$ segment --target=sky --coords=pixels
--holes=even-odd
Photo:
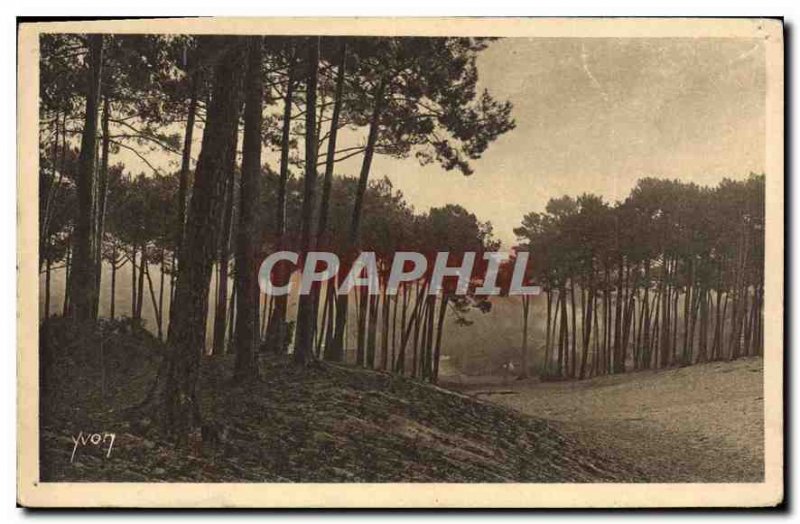
[[[543,210],[549,198],[593,192],[610,201],[624,198],[641,177],[675,178],[713,186],[725,177],[741,179],[765,169],[765,110],[766,88],[765,51],[761,40],[732,38],[508,38],[493,42],[478,58],[479,88],[486,88],[496,99],[512,101],[516,128],[492,143],[481,159],[473,162],[474,173],[470,177],[432,165],[420,166],[415,158],[398,159],[377,155],[372,164],[371,179],[387,176],[419,212],[449,203],[458,203],[492,225],[505,250],[515,244],[513,229],[527,212]],[[357,176],[362,158],[358,156],[339,164],[337,173]],[[127,167],[135,172],[138,160],[120,152]],[[265,155],[264,161],[275,165],[275,155]]]

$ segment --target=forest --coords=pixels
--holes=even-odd
[[[583,378],[596,375],[763,355],[764,243],[764,176],[752,174],[744,181],[725,180],[713,188],[677,181],[643,178],[625,200],[611,205],[596,195],[550,199],[545,212],[527,214],[515,232],[521,242],[521,248],[532,251],[535,277],[546,293],[546,331],[544,376],[555,378]]]
[[[170,350],[144,403],[175,442],[183,442],[200,416],[196,390],[202,361],[209,356],[233,354],[232,380],[242,384],[259,380],[259,354],[288,354],[300,370],[320,361],[344,363],[437,383],[446,321],[470,329],[471,317],[491,310],[493,300],[479,294],[481,268],[477,268],[466,296],[446,284],[440,294],[429,295],[430,271],[393,294],[385,292],[393,252],[450,253],[451,260],[466,252],[484,253],[501,249],[490,224],[456,203],[418,211],[390,181],[372,172],[373,155],[408,158],[465,176],[473,175],[472,163],[515,125],[512,105],[478,89],[477,59],[491,38],[423,38],[48,34],[40,39],[39,265],[43,278],[43,328],[65,320],[81,329],[99,322],[101,293],[109,293],[108,321],[122,321],[115,305],[124,302],[131,315],[123,321],[141,324],[144,303],[155,311],[155,326],[147,326]],[[505,279],[517,252],[530,252],[529,281],[542,286],[544,297],[522,297],[520,378],[534,371],[532,344],[545,345],[541,379],[574,379],[763,354],[764,175],[752,175],[744,180],[725,180],[715,187],[644,177],[624,200],[611,203],[592,193],[551,199],[544,210],[521,217],[510,259],[501,269]],[[293,311],[287,297],[260,295],[256,276],[263,257],[280,250],[336,252],[344,274],[362,250],[377,253],[380,293],[337,294],[338,279],[299,298]],[[529,342],[531,313],[543,312],[545,340]],[[57,272],[64,275],[63,303],[53,303],[51,285]],[[119,294],[118,271],[128,266],[130,296]],[[361,159],[358,173],[337,172],[337,166],[351,157]],[[124,154],[137,159],[142,173],[110,158]],[[288,267],[278,266],[277,281],[293,279]]]

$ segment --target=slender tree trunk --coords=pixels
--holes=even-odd
[[[434,315],[436,307],[437,298],[436,295],[430,295],[428,298],[429,305],[427,310],[425,340],[423,347],[425,357],[424,360],[424,378],[428,380],[432,380],[433,362],[433,343]]]
[[[106,213],[108,189],[109,137],[109,129],[110,107],[108,96],[103,96],[102,136],[101,157],[101,164],[98,176],[96,234],[94,259],[95,269],[95,288],[96,292],[94,297],[93,314],[94,319],[98,318],[99,308],[102,271],[102,251],[105,228],[105,217]]]
[[[563,284],[559,292],[559,298],[561,305],[561,329],[559,347],[559,376],[563,377],[568,374],[569,364],[569,347],[568,318],[566,289]]]
[[[718,287],[715,291],[716,301],[714,315],[714,331],[711,346],[711,360],[717,360],[719,353],[719,344],[721,333],[721,292]]]
[[[131,263],[132,267],[131,272],[131,312],[130,317],[134,320],[136,316],[137,304],[136,298],[137,284],[137,277],[136,256],[137,250],[135,241],[131,245]]]
[[[412,318],[414,326],[413,355],[412,356],[412,377],[418,377],[418,373],[420,366],[419,351],[418,353],[419,345],[420,325],[425,315],[426,309],[428,302],[424,299],[425,287],[422,287],[422,292],[420,292],[420,286],[417,286],[416,295],[416,303],[418,308],[415,314]]]
[[[676,282],[673,286],[672,319],[672,332],[673,334],[671,339],[672,345],[671,353],[672,355],[672,362],[673,366],[678,361],[677,354],[678,330],[678,324],[679,320],[678,315],[678,305],[680,288],[678,286]],[[677,275],[677,260],[675,260],[675,270]]]
[[[368,294],[368,300],[369,318],[367,326],[367,340],[366,345],[367,363],[367,367],[374,370],[375,364],[376,353],[377,331],[378,309],[378,296],[376,295]]]
[[[385,79],[381,79],[375,93],[373,111],[370,120],[370,126],[356,193],[349,233],[349,245],[343,257],[346,261],[342,266],[344,275],[349,270],[358,250],[361,219],[364,196],[366,192],[368,179],[375,148],[377,141],[381,115],[384,103]],[[335,347],[331,350],[337,355],[342,351],[344,340],[344,330],[345,318],[348,307],[348,294],[342,294],[338,296],[336,312],[337,311],[335,331],[332,343]]]
[[[143,267],[143,272],[146,276],[148,287],[155,318],[156,316],[157,330],[157,336],[159,340],[163,340],[161,313],[157,299],[154,291],[154,287],[151,276],[149,272],[149,267],[146,263]]]
[[[306,83],[305,154],[305,170],[304,191],[301,215],[301,231],[300,246],[304,253],[312,251],[315,246],[315,238],[313,221],[317,175],[316,101],[317,95],[319,52],[319,37],[309,37],[308,44]],[[296,364],[305,365],[313,358],[314,327],[316,323],[314,304],[310,295],[300,295],[298,303],[294,358]]]
[[[291,48],[289,59],[287,87],[284,102],[279,180],[276,203],[275,251],[283,250],[286,232],[287,192],[292,106],[296,71],[296,62],[294,44],[290,44]],[[274,296],[274,306],[268,321],[265,347],[278,353],[285,351],[287,332],[286,320],[288,301],[287,295]],[[275,279],[280,287],[289,281],[290,273],[285,264],[276,264]]]
[[[623,293],[623,261],[621,257],[619,258],[617,272],[617,286],[615,298],[614,317],[614,331],[613,354],[613,366],[612,371],[614,374],[624,372],[622,338],[622,307],[624,302]]]
[[[598,311],[599,308],[597,304],[597,293],[595,290],[593,304],[594,314],[593,318],[594,328],[594,345],[592,363],[591,375],[596,376],[598,372],[598,367],[600,356],[600,329]]]
[[[541,373],[545,376],[549,376],[550,367],[552,358],[551,349],[551,336],[552,314],[552,293],[550,289],[547,289],[546,294],[546,308],[547,314],[546,323],[546,337],[545,348],[544,365]]]
[[[397,337],[397,325],[398,315],[399,295],[396,294],[392,296],[391,295],[393,304],[392,309],[391,332],[391,354],[389,362],[390,370],[396,370],[396,359],[397,355],[396,351]]]
[[[51,292],[51,260],[49,256],[47,256],[45,262],[45,293],[44,316],[45,319],[49,318],[50,314]]]
[[[163,340],[163,325],[164,317],[163,313],[164,297],[164,287],[165,265],[164,251],[162,247],[160,269],[159,287],[158,308],[158,336],[159,340]]]
[[[180,251],[183,241],[186,216],[186,205],[190,181],[191,157],[198,98],[198,72],[193,72],[189,79],[189,100],[187,110],[187,118],[184,133],[184,138],[179,179],[178,202],[176,237],[174,248],[172,273],[176,276],[180,259]],[[174,299],[172,291],[170,298]]]
[[[225,354],[225,344],[228,296],[230,241],[233,210],[234,190],[234,162],[231,162],[227,183],[220,245],[218,263],[219,276],[217,290],[217,298],[214,319],[212,354],[217,355]],[[234,156],[236,150],[234,145]]]
[[[401,325],[400,342],[400,350],[396,357],[395,367],[395,371],[401,374],[405,374],[405,359],[406,361],[405,345],[407,341],[407,337],[405,333],[408,309],[408,300],[409,288],[406,284],[402,284],[403,301],[400,324]]]
[[[638,267],[631,268],[630,264],[627,264],[624,285],[625,291],[624,295],[623,312],[622,346],[621,357],[621,372],[625,372],[627,364],[631,337],[631,332],[632,326],[635,331],[635,304],[636,292],[638,285]],[[636,273],[631,284],[631,272]]]
[[[571,348],[570,365],[569,376],[573,378],[576,376],[577,344],[577,340],[578,336],[576,326],[576,313],[575,290],[575,285],[574,280],[571,280],[570,285],[571,317],[571,329],[572,333],[571,342]]]
[[[342,106],[344,83],[346,72],[346,61],[347,53],[346,40],[342,39],[341,43],[334,98],[334,103],[329,130],[325,168],[323,182],[317,233],[319,241],[325,246],[329,241],[327,234],[331,191],[340,114]],[[341,361],[343,357],[342,346],[335,347],[326,341],[324,359],[334,361]],[[329,286],[326,296],[326,306],[332,319],[334,312],[332,307],[328,308],[328,301],[335,297],[331,292],[334,288]],[[316,284],[313,290],[315,311],[318,307],[320,286]]]
[[[644,308],[642,315],[644,319],[643,326],[642,342],[645,353],[643,356],[643,362],[647,362],[644,367],[649,367],[650,345],[650,310],[649,295],[651,279],[650,278],[650,261],[649,259],[645,261],[645,276],[644,295],[642,307]]]
[[[583,351],[579,375],[579,379],[584,379],[586,375],[586,366],[588,358],[591,335],[591,327],[594,299],[594,290],[591,286],[588,291],[585,317],[582,318],[582,323],[585,328],[583,340]]]
[[[39,270],[45,262],[47,248],[50,240],[50,220],[52,213],[52,204],[58,189],[61,183],[62,171],[58,169],[59,147],[59,137],[60,133],[59,126],[59,114],[57,111],[54,121],[54,132],[52,156],[52,171],[49,180],[47,181],[46,198],[44,205],[40,207],[39,246]]]
[[[529,374],[528,347],[528,330],[529,318],[530,302],[531,298],[527,295],[523,295],[522,298],[523,324],[521,351],[521,365],[520,378],[528,378]]]
[[[323,303],[322,317],[320,323],[321,328],[317,330],[315,352],[315,357],[321,359],[323,358],[322,350],[324,341],[326,338],[328,330],[326,325],[329,323],[330,309],[330,302],[327,298],[328,295],[326,287],[326,299]],[[332,284],[330,281],[327,285],[329,288]]]
[[[369,296],[366,288],[361,288],[356,291],[357,295],[357,328],[356,355],[357,365],[364,366],[367,358],[366,351],[366,329],[368,313],[368,306]]]
[[[449,295],[443,294],[438,313],[435,348],[434,349],[433,364],[432,383],[438,383],[439,367],[441,356],[441,350],[447,307],[449,300]]]
[[[689,269],[689,275],[684,290],[684,300],[683,307],[684,323],[682,361],[683,366],[691,363],[690,358],[691,358],[689,346],[689,334],[690,314],[692,302],[692,284],[693,264],[692,260],[688,261]]]
[[[111,279],[110,302],[110,316],[111,320],[115,320],[115,307],[116,285],[116,276],[119,262],[118,259],[118,251],[116,237],[113,241],[112,261],[111,270]]]
[[[382,288],[381,305],[382,303],[381,316],[382,323],[381,326],[381,361],[380,368],[385,371],[388,369],[389,347],[390,310],[391,303],[390,301],[391,297],[387,293],[386,283],[384,280]]]
[[[661,294],[662,301],[660,308],[661,312],[659,341],[660,343],[660,362],[659,367],[663,368],[669,365],[669,306],[669,290],[667,284],[667,280],[669,277],[669,272],[667,260],[665,258],[664,265],[664,273],[662,276],[662,284],[663,288]]]
[[[236,239],[235,265],[236,322],[233,340],[235,356],[234,378],[238,381],[255,379],[258,375],[256,348],[258,337],[259,300],[258,273],[259,266],[255,241],[260,237],[257,218],[258,197],[260,193],[262,112],[263,87],[262,79],[263,42],[261,37],[250,37],[248,41],[248,67],[245,86],[245,104],[243,150],[241,177],[239,221]]]
[[[147,264],[146,249],[145,245],[141,245],[141,259],[136,292],[136,310],[134,318],[138,321],[141,321],[142,317],[143,300],[145,276],[147,272]]]
[[[227,320],[228,332],[227,336],[228,344],[225,350],[227,352],[233,350],[233,345],[235,326],[235,322],[237,314],[236,307],[236,288],[234,284],[228,304],[228,322]]]

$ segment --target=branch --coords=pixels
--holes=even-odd
[[[140,159],[158,175],[162,175],[162,173],[154,166],[140,153],[134,148],[123,143],[113,140],[109,140],[110,142],[115,144],[119,146],[132,152]]]
[[[126,122],[117,121],[113,119],[109,119],[109,121],[127,128],[131,130],[136,134],[132,135],[117,135],[124,137],[138,137],[156,143],[166,150],[180,156],[182,152],[167,144],[161,139],[149,133],[145,133]]]

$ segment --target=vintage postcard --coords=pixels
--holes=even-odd
[[[744,507],[779,505],[783,500],[784,47],[781,19],[191,19],[20,23],[18,49],[18,503],[28,507],[281,507],[311,508]]]

